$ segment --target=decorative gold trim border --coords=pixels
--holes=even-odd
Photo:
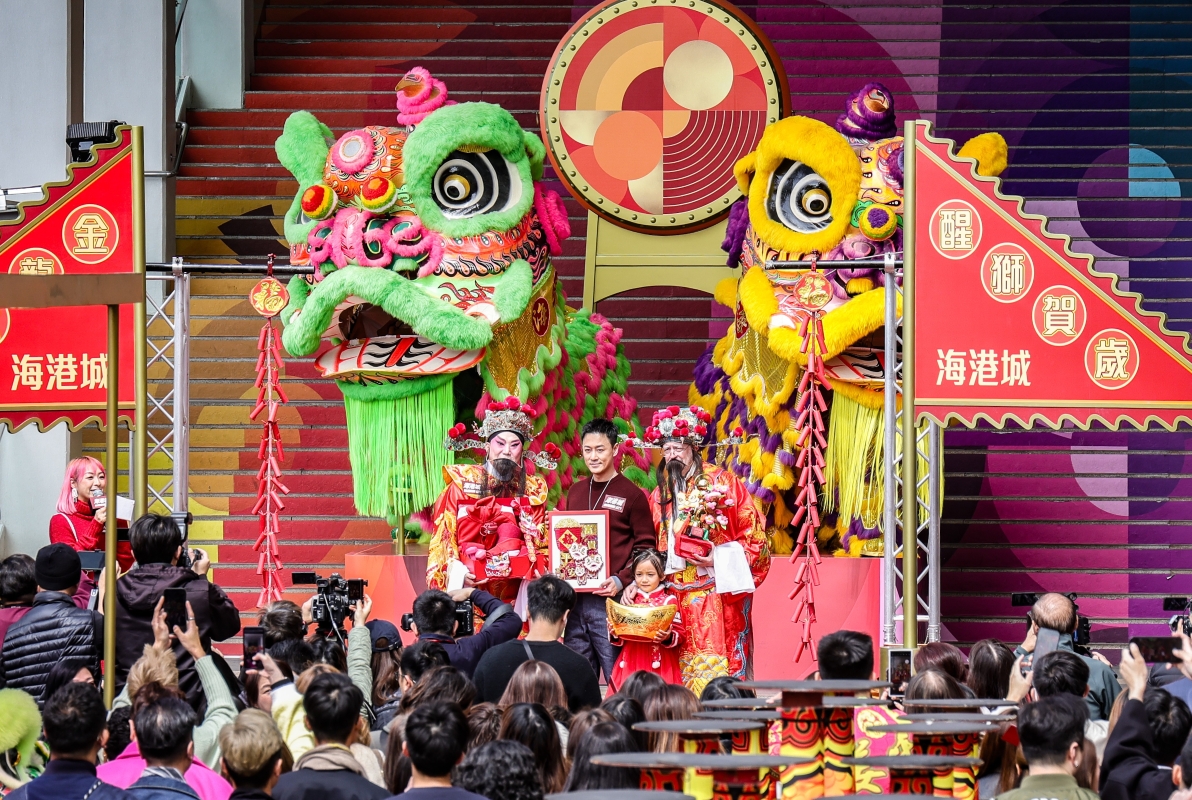
[[[15,433],[31,425],[35,426],[41,433],[63,422],[71,432],[75,432],[93,423],[97,424],[100,429],[104,429],[104,423],[101,417],[93,415],[85,418],[76,424],[71,424],[69,417],[58,417],[43,425],[43,420],[38,418],[31,418],[24,421],[18,426],[14,427],[12,420],[3,416],[0,411],[0,426],[6,426],[11,433]],[[121,403],[122,412],[119,416],[119,420],[125,422],[130,428],[134,422],[133,417],[122,411],[134,411],[134,404]],[[19,410],[12,407],[5,407],[5,411]],[[59,405],[55,410],[63,410]]]
[[[738,37],[749,45],[755,62],[767,79],[765,90],[769,106],[777,106],[766,111],[767,126],[786,117],[790,112],[791,103],[788,79],[779,54],[761,28],[740,9],[726,0],[605,0],[575,22],[556,47],[544,78],[538,107],[541,134],[550,160],[559,179],[580,204],[606,221],[628,230],[659,235],[686,233],[707,228],[723,219],[729,212],[735,195],[739,196],[735,182],[726,194],[713,201],[713,212],[653,215],[621,208],[583,182],[582,175],[569,174],[569,153],[556,153],[553,142],[559,143],[562,126],[558,119],[558,110],[551,111],[550,106],[557,105],[568,67],[569,53],[577,50],[577,42],[604,23],[604,16],[656,7],[674,6],[693,10],[706,16],[724,15],[723,25],[730,18],[740,25]],[[683,217],[690,217],[686,222],[678,221]],[[754,41],[747,41],[747,33]]]
[[[1126,422],[1139,431],[1147,431],[1152,421],[1169,432],[1176,432],[1181,424],[1192,424],[1192,416],[1181,414],[1169,420],[1155,415],[1147,415],[1141,422],[1128,415],[1118,416],[1112,421],[1097,413],[1082,419],[1070,414],[1062,414],[1057,417],[1050,417],[1040,414],[1033,414],[1025,419],[1017,414],[1003,413],[996,419],[988,413],[979,411],[967,416],[955,411],[945,414],[942,418],[928,412],[916,411],[916,422],[932,420],[944,427],[949,427],[951,423],[957,423],[963,427],[972,429],[978,421],[984,420],[997,430],[1004,430],[1008,422],[1012,420],[1024,429],[1034,428],[1036,420],[1047,430],[1058,431],[1067,430],[1062,423],[1069,422],[1078,430],[1089,431],[1096,422],[1111,431],[1119,431]]]

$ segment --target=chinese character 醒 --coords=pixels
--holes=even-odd
[[[972,212],[967,209],[941,209],[939,213],[939,247],[944,250],[971,250],[973,246]]]

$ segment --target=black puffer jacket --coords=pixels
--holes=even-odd
[[[97,675],[103,649],[103,616],[97,612],[77,607],[72,597],[64,593],[47,591],[36,594],[31,610],[8,629],[0,653],[0,686],[26,690],[42,705],[41,695],[51,669],[59,660],[76,658],[86,660]]]
[[[138,566],[117,580],[116,628],[119,632],[116,644],[117,683],[120,688],[126,681],[130,668],[143,654],[144,645],[152,643],[154,638],[151,625],[153,609],[167,588],[184,588],[194,613],[204,649],[210,653],[212,640],[219,641],[232,637],[241,630],[239,612],[223,590],[189,568],[160,563]],[[193,659],[181,644],[175,642],[174,647],[180,679],[179,686],[193,705],[200,706],[204,697]]]

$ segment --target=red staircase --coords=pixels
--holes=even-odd
[[[277,162],[273,147],[289,113],[309,109],[338,135],[366,125],[395,124],[394,85],[407,70],[419,64],[446,83],[453,100],[495,102],[511,112],[525,129],[538,129],[536,109],[547,62],[572,21],[571,5],[530,0],[452,3],[433,0],[291,0],[267,3],[255,45],[255,68],[243,109],[200,109],[189,112],[190,133],[177,183],[177,252],[189,261],[259,263],[273,253],[285,264],[288,251],[281,239],[282,219],[296,192],[296,183]],[[256,336],[262,322],[245,301],[253,280],[202,277],[193,285],[191,389],[191,509],[195,515],[194,541],[217,552],[216,580],[235,591],[238,605],[247,612],[254,606],[260,581],[255,573],[257,522],[249,513],[255,497],[259,426],[247,418],[255,398]],[[288,364],[287,387],[291,401],[282,417],[289,487],[280,552],[288,568],[342,570],[345,553],[390,538],[386,523],[354,516],[342,401],[337,387],[317,377],[308,359]],[[597,310],[626,327],[625,350],[635,365],[633,393],[648,407],[684,399],[692,365],[709,337],[708,298],[683,289],[647,290],[602,302]],[[587,213],[568,197],[573,235],[555,264],[574,306],[581,296]],[[674,319],[659,319],[660,298]]]

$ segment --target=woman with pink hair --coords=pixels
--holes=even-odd
[[[57,513],[51,519],[49,529],[51,543],[64,543],[78,551],[105,550],[105,527],[107,510],[103,502],[103,491],[106,485],[106,474],[102,463],[92,457],[84,456],[73,460],[69,463],[57,506]],[[121,572],[127,571],[135,563],[129,542],[117,542],[117,557]]]

